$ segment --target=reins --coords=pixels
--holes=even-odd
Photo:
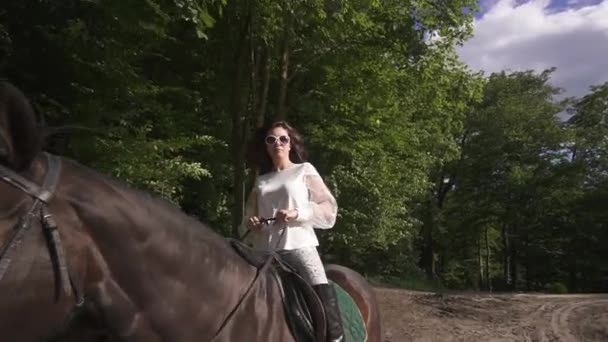
[[[260,275],[264,273],[272,263],[273,261],[277,261],[281,265],[283,265],[282,261],[276,258],[276,254],[273,252],[267,257],[262,266],[256,268],[256,273],[244,294],[241,297],[237,303],[232,309],[220,326],[218,330],[212,339],[211,342],[218,340],[225,328],[234,316],[241,305],[249,296],[252,291],[260,278]],[[273,218],[261,218],[260,221],[261,222],[268,225],[271,221],[276,221],[276,218],[272,217]],[[281,233],[280,237],[275,247],[276,248],[284,237],[285,233],[288,228],[286,226]],[[248,235],[252,231],[248,229],[239,239],[242,242]]]

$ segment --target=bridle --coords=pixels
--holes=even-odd
[[[13,229],[4,245],[0,248],[0,282],[9,268],[25,235],[30,229],[34,219],[39,219],[45,234],[54,270],[57,274],[56,300],[60,296],[61,289],[68,297],[73,293],[77,301],[76,305],[80,307],[85,299],[72,281],[66,260],[65,253],[61,240],[57,225],[53,217],[49,212],[48,205],[52,198],[56,188],[61,170],[61,161],[59,157],[46,153],[47,161],[47,172],[42,187],[34,183],[12,170],[0,164],[0,179],[29,195],[34,199],[33,204],[25,214],[21,216],[17,224]]]

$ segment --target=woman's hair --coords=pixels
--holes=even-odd
[[[269,131],[277,127],[282,127],[287,131],[290,138],[290,149],[289,156],[291,161],[295,163],[302,163],[307,161],[307,153],[304,147],[303,139],[299,132],[285,121],[276,121],[274,122],[268,123],[255,131],[253,136],[249,143],[247,154],[247,158],[250,164],[257,168],[260,174],[264,174],[272,171],[274,167],[271,157],[268,155],[265,142],[265,139]]]

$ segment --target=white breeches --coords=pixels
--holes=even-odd
[[[312,246],[290,250],[283,250],[279,252],[285,261],[297,271],[299,275],[312,285],[324,284],[328,283],[324,267],[316,247]]]

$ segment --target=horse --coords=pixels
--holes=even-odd
[[[168,201],[83,165],[75,160],[45,152],[43,146],[44,138],[29,100],[20,89],[4,81],[0,86],[0,250],[0,339],[7,341],[42,341],[69,329],[76,315],[83,312],[96,318],[115,340],[133,342],[180,341],[297,341],[289,324],[281,286],[269,268],[263,269],[247,261],[228,240],[197,219],[188,215]],[[340,286],[352,297],[362,316],[367,332],[367,342],[381,342],[382,336],[379,309],[372,286],[356,271],[340,265],[327,265],[328,278]]]

